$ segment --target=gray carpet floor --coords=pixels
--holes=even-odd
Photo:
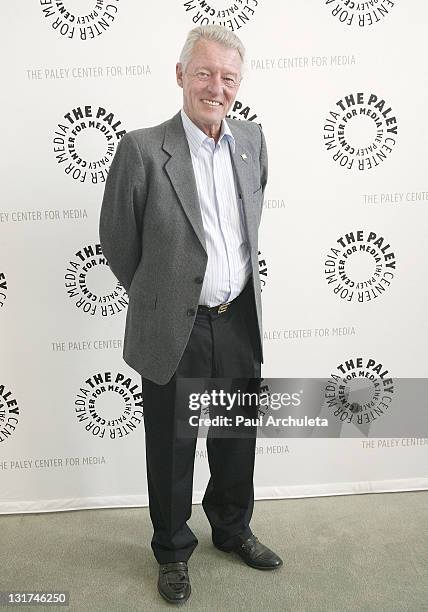
[[[157,564],[150,549],[151,526],[148,508],[71,511],[67,512],[0,516],[0,590],[25,590],[62,589],[70,592],[70,606],[63,610],[84,611],[155,611],[176,609],[194,611],[289,611],[293,612],[348,611],[428,612],[428,492],[419,492],[341,496],[256,502],[251,527],[260,540],[281,555],[285,563],[279,570],[264,572],[249,568],[237,556],[219,551],[211,545],[209,524],[200,505],[195,505],[189,524],[200,541],[188,564],[193,594],[185,605],[177,606],[164,602],[157,592]],[[18,609],[42,609],[27,606]]]

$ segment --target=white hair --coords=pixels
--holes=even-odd
[[[188,34],[184,45],[180,55],[179,61],[182,65],[184,71],[189,62],[193,52],[194,45],[201,39],[214,41],[228,48],[236,49],[238,52],[242,61],[242,65],[241,72],[243,72],[245,56],[245,47],[239,38],[231,30],[219,25],[209,25],[205,26],[199,26],[191,30]]]

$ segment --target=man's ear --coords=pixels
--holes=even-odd
[[[177,84],[181,87],[183,87],[183,74],[182,65],[181,63],[177,63],[176,66],[176,76]]]

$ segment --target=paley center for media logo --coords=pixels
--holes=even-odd
[[[396,257],[390,244],[380,233],[368,230],[356,230],[345,234],[337,239],[335,247],[331,247],[324,262],[324,274],[327,282],[336,296],[348,302],[356,302],[361,303],[370,301],[378,297],[388,290],[395,275],[396,265]]]
[[[375,93],[359,92],[357,93],[350,93],[337,101],[334,109],[330,110],[324,124],[324,145],[334,162],[343,168],[350,170],[366,171],[378,166],[390,156],[397,144],[398,138],[398,122],[391,107],[385,100]]]
[[[183,4],[184,9],[190,16],[193,23],[197,26],[202,26],[212,24],[216,24],[228,28],[233,31],[237,31],[251,21],[261,0],[237,0],[233,1],[229,0],[186,0]]]
[[[263,289],[266,285],[267,284],[268,272],[266,260],[264,258],[261,252],[262,251],[258,251],[259,274],[259,275],[261,287],[261,291],[263,291]]]
[[[11,390],[2,382],[0,382],[0,443],[4,442],[11,436],[12,436],[19,422],[20,411],[18,403]]]
[[[85,0],[83,13],[79,13],[76,9],[74,0],[65,0],[65,2],[57,0],[39,0],[39,2],[43,17],[49,22],[51,27],[59,36],[69,39],[75,39],[83,41],[91,40],[100,36],[110,29],[117,17],[119,8],[120,0]]]
[[[355,0],[324,0],[324,4],[331,9],[331,14],[342,23],[349,26],[355,26],[361,28],[368,27],[381,21],[386,17],[395,5],[395,0],[365,0],[361,1]]]
[[[7,280],[4,272],[0,271],[0,307],[1,309],[4,305],[7,297],[7,292],[8,288],[7,284]]]
[[[125,310],[128,305],[128,296],[125,290],[113,275],[103,254],[100,244],[91,244],[83,247],[75,252],[73,259],[69,260],[64,277],[67,294],[79,310],[91,316],[98,315],[105,317],[117,314]]]
[[[114,156],[118,142],[126,132],[123,128],[121,120],[110,110],[101,106],[86,105],[77,107],[64,114],[63,119],[57,124],[53,138],[53,150],[57,162],[63,169],[65,173],[77,182],[97,184],[105,182],[111,162]]]
[[[74,399],[76,418],[87,432],[98,438],[120,439],[132,433],[141,426],[143,419],[143,405],[141,385],[137,383],[131,378],[120,372],[107,371],[107,372],[93,374],[82,383]]]
[[[385,366],[377,360],[370,357],[359,356],[351,358],[338,365],[336,369],[330,376],[325,387],[325,397],[326,403],[336,417],[343,423],[353,423],[357,425],[369,424],[377,419],[382,417],[392,404],[394,395],[394,382]]]
[[[258,116],[250,106],[240,100],[236,99],[233,104],[227,115],[227,119],[228,118],[239,120],[254,121],[260,125],[261,125],[258,120],[257,122]]]

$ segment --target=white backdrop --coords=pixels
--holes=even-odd
[[[268,143],[270,171],[260,235],[260,272],[263,284],[265,377],[331,377],[346,360],[372,360],[394,379],[426,376],[426,246],[427,242],[426,109],[428,86],[426,71],[428,5],[422,0],[366,1],[362,11],[343,0],[302,0],[294,3],[275,0],[167,0],[156,4],[131,0],[30,0],[3,6],[2,135],[3,192],[0,213],[0,327],[2,334],[0,385],[0,513],[147,505],[140,376],[121,359],[127,297],[109,270],[99,250],[98,223],[105,176],[122,132],[159,123],[173,115],[181,107],[181,91],[175,83],[175,65],[188,29],[208,19],[234,29],[247,47],[248,65],[232,116],[261,123]],[[354,439],[258,439],[255,479],[256,499],[427,488],[428,438]],[[200,502],[209,476],[204,441],[199,439],[195,465],[194,502]],[[347,233],[350,251],[342,268],[343,254]],[[406,417],[405,401],[393,406]]]

